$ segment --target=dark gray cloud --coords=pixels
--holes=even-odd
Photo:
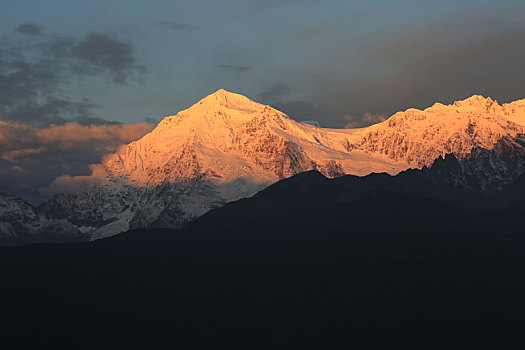
[[[251,70],[252,68],[248,66],[238,66],[227,64],[220,64],[219,67],[222,68],[236,72],[241,73],[247,72]]]
[[[122,125],[123,123],[119,121],[110,121],[94,116],[81,116],[83,117],[78,117],[74,119],[74,122],[77,123],[82,126],[88,126],[95,125],[93,126],[112,125]],[[144,121],[147,122],[149,121]]]
[[[158,118],[146,117],[145,117],[141,119],[143,120],[143,121],[149,124],[156,125],[162,120]]]
[[[198,29],[198,28],[190,24],[184,23],[179,23],[167,21],[159,21],[158,24],[163,27],[172,30],[180,31],[189,30],[194,30]]]
[[[393,37],[386,33],[364,36],[356,46],[361,62],[356,62],[356,68],[351,73],[332,82],[325,82],[319,97],[323,103],[332,109],[331,115],[352,116],[352,122],[358,125],[366,124],[368,115],[391,115],[398,111],[412,107],[425,108],[436,102],[449,103],[476,94],[489,96],[502,102],[525,98],[525,88],[522,77],[525,76],[525,66],[522,62],[525,55],[525,25],[516,25],[512,23],[497,22],[489,18],[477,19],[460,18],[441,22],[401,36]]]
[[[32,23],[26,23],[19,25],[15,30],[23,35],[32,36],[39,36],[43,35],[43,31],[41,27],[36,24]]]
[[[267,88],[258,95],[262,102],[267,103],[274,104],[282,101],[286,99],[291,92],[291,89],[289,85],[284,83],[277,83]]]
[[[45,126],[52,124],[61,124],[74,120],[84,124],[90,121],[100,124],[103,120],[95,116],[94,112],[98,106],[90,100],[83,98],[72,98],[67,95],[65,86],[83,77],[109,77],[113,82],[122,84],[139,77],[145,72],[145,68],[136,62],[131,45],[106,34],[91,33],[80,39],[58,36],[39,36],[37,41],[26,45],[14,44],[8,39],[4,38],[1,43],[0,58],[0,120],[13,120],[34,125]]]
[[[301,101],[287,101],[285,102],[280,102],[273,105],[277,109],[285,113],[291,118],[298,121],[316,121],[322,126],[326,126],[326,120],[337,118],[337,115],[330,115],[335,113],[319,102]]]
[[[137,73],[141,74],[146,71],[145,67],[137,63],[133,55],[133,49],[131,45],[120,41],[116,38],[104,34],[94,33],[90,33],[68,51],[69,58],[75,58],[79,60],[81,64],[74,67],[78,73],[96,74],[98,70],[105,70],[113,76],[114,82],[120,83],[124,83],[132,76]],[[88,63],[87,67],[82,64]]]
[[[522,61],[525,56],[525,22],[512,20],[511,16],[494,13],[487,17],[474,12],[471,17],[450,15],[447,19],[434,22],[413,24],[410,28],[362,33],[337,42],[335,46],[324,46],[324,50],[317,50],[313,58],[322,65],[312,66],[299,80],[287,80],[277,76],[274,84],[257,96],[264,102],[271,104],[296,119],[318,119],[322,125],[332,127],[359,127],[382,121],[386,117],[411,107],[426,108],[436,102],[449,103],[477,94],[488,95],[502,103],[525,98],[525,86],[523,82],[525,67]],[[310,91],[306,96],[301,84],[305,84]],[[296,96],[301,96],[301,100],[296,100]],[[289,86],[295,86],[291,92]]]
[[[58,60],[61,69],[70,74],[87,75],[107,75],[113,78],[114,82],[123,84],[134,78],[138,77],[148,70],[142,65],[138,64],[134,56],[133,47],[131,44],[124,42],[113,36],[94,32],[88,34],[81,39],[77,39],[68,37],[54,37],[40,45],[43,54],[46,54],[54,60]]]
[[[24,56],[2,50],[0,54],[0,92],[0,119],[7,120],[15,120],[32,124],[47,125],[51,123],[62,124],[67,120],[92,116],[92,111],[97,105],[85,99],[72,100],[62,93],[60,87],[66,80],[63,76],[63,67],[55,61],[43,58],[30,62]]]
[[[363,127],[382,122],[388,119],[389,116],[385,114],[376,114],[366,113],[361,116],[353,116],[345,115],[344,118],[348,121],[345,126],[345,128],[358,128]]]

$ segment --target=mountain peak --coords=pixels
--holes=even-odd
[[[473,95],[471,96],[466,99],[458,101],[455,101],[453,105],[456,107],[467,107],[485,109],[493,106],[494,105],[498,105],[497,101],[492,99],[489,97],[485,97],[481,95]]]
[[[203,98],[205,99],[208,97],[213,97],[219,99],[227,99],[228,97],[233,98],[237,96],[240,96],[245,97],[245,96],[232,92],[226,90],[222,88]]]
[[[250,99],[243,95],[231,92],[221,88],[215,92],[207,96],[202,99],[196,104],[193,106],[197,106],[216,107],[221,106],[234,109],[239,109],[252,110],[262,108],[265,106]]]
[[[222,88],[220,88],[215,92],[210,95],[219,95],[223,96],[232,95],[239,95],[239,94],[228,91]]]
[[[502,116],[521,125],[521,116],[516,116],[516,113],[522,115],[522,111],[505,107],[510,104],[506,104],[500,105],[497,100],[495,100],[490,97],[486,97],[476,94],[462,100],[458,100],[448,105],[440,103],[436,103],[432,106],[424,110],[425,111],[435,112],[460,113],[466,113],[465,115],[474,113],[479,115],[484,114],[490,114]],[[520,120],[515,120],[516,117]],[[517,106],[519,105],[515,104],[513,105]]]

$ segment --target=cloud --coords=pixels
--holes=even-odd
[[[42,195],[52,196],[59,193],[64,194],[79,194],[93,186],[99,184],[101,178],[95,177],[90,175],[88,176],[79,176],[61,175],[55,179],[52,183],[45,187],[40,188],[39,191]]]
[[[22,152],[20,155],[23,156],[48,152],[62,151],[80,148],[87,146],[93,147],[103,153],[115,151],[117,146],[137,139],[152,130],[152,125],[147,123],[130,124],[96,125],[81,125],[77,123],[69,123],[62,125],[53,125],[43,128],[39,128],[21,123],[0,121],[0,158],[6,159],[5,154],[8,152]],[[39,152],[28,151],[26,155],[22,151],[33,150],[40,149]],[[13,161],[13,156],[6,160]]]
[[[342,70],[334,74],[332,80],[320,82],[319,87],[321,101],[332,108],[334,115],[366,116],[367,110],[374,115],[391,115],[398,111],[412,107],[423,108],[430,106],[435,102],[449,103],[476,94],[481,94],[505,102],[525,97],[525,91],[521,77],[525,76],[525,66],[522,62],[525,52],[525,25],[521,22],[514,22],[504,19],[512,17],[494,13],[487,17],[474,13],[470,16],[452,17],[439,22],[419,25],[399,36],[399,31],[369,33],[354,40],[353,45],[352,59],[345,63],[346,71]],[[356,116],[353,121],[357,125],[361,125]]]
[[[299,114],[310,114],[321,110],[312,105],[322,106],[322,114],[311,116],[327,126],[342,127],[348,123],[344,116],[352,116],[355,127],[368,124],[367,120],[359,121],[368,114],[388,116],[411,107],[426,108],[436,102],[449,103],[478,93],[505,102],[525,98],[525,89],[522,78],[525,74],[525,66],[522,62],[525,55],[525,23],[520,16],[525,8],[523,4],[514,7],[499,3],[493,6],[463,5],[445,9],[437,16],[432,16],[426,7],[395,5],[390,7],[409,11],[399,17],[407,20],[393,21],[378,8],[373,11],[387,19],[383,21],[371,13],[351,21],[346,15],[337,19],[332,17],[311,24],[303,23],[290,25],[288,34],[272,39],[273,47],[281,54],[272,58],[271,63],[247,60],[262,72],[277,72],[281,74],[266,74],[260,78],[262,88],[271,87],[257,96],[267,103],[277,106],[294,118]],[[290,93],[274,88],[283,83],[294,88]],[[412,11],[420,11],[423,16],[409,17]],[[261,1],[261,6],[273,3]]]
[[[69,49],[64,57],[69,58],[76,58],[82,63],[88,63],[88,66],[80,65],[74,67],[77,72],[81,73],[90,74],[97,73],[97,70],[108,71],[113,77],[115,83],[125,83],[130,77],[137,73],[141,74],[146,71],[145,67],[137,64],[133,54],[133,49],[131,45],[118,40],[117,38],[105,34],[93,33],[89,34]]]
[[[72,98],[67,95],[66,86],[84,77],[108,77],[115,83],[123,84],[142,75],[147,70],[135,60],[132,46],[112,36],[96,33],[91,33],[79,39],[54,35],[40,36],[35,41],[19,43],[14,42],[7,37],[0,39],[0,120],[13,120],[38,126],[46,126],[50,124],[63,124],[69,121],[78,121],[84,124],[89,120],[95,120],[94,110],[99,106],[86,98]],[[27,25],[21,25],[22,30],[29,31]]]
[[[190,24],[184,23],[178,23],[167,21],[159,21],[158,24],[165,28],[172,30],[181,31],[190,30],[194,30],[198,29],[198,28]]]
[[[344,116],[345,119],[349,121],[343,126],[346,128],[355,128],[364,127],[382,122],[388,119],[388,116],[384,114],[372,114],[367,112],[363,116],[357,117],[345,115]]]
[[[92,116],[81,116],[83,117],[78,117],[74,119],[74,122],[84,126],[95,125],[99,126],[102,125],[115,125],[122,124],[121,122],[115,121],[108,121],[104,119],[98,117]],[[148,119],[149,120],[144,120],[145,122],[150,123],[154,123]]]
[[[138,139],[153,129],[153,125],[148,123],[128,124],[117,124],[83,125],[76,123],[67,123],[63,125],[51,125],[47,127],[40,128],[23,123],[0,121],[0,182],[2,191],[21,196],[34,202],[42,201],[50,192],[39,193],[38,189],[49,185],[55,178],[66,175],[73,176],[81,176],[90,174],[89,164],[100,163],[104,155],[117,150],[119,146]]]
[[[263,102],[268,103],[274,103],[282,101],[286,97],[291,93],[291,89],[288,84],[279,83],[271,86],[261,92],[258,96]]]
[[[143,121],[149,124],[156,125],[158,124],[160,120],[156,118],[149,117],[145,117],[141,119],[143,120]]]
[[[39,36],[43,35],[42,32],[43,31],[41,27],[36,24],[32,23],[25,23],[20,25],[14,30],[21,34],[29,36]]]
[[[22,149],[6,150],[1,153],[0,157],[3,159],[14,163],[15,162],[20,159],[24,159],[31,156],[41,154],[47,151],[47,147],[39,147],[37,148],[28,148]]]
[[[288,101],[274,104],[273,107],[285,113],[290,117],[294,119],[299,121],[308,120],[317,120],[326,117],[326,109],[321,105],[317,103],[306,101]]]

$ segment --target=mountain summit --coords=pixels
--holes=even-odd
[[[101,164],[107,176],[123,178],[136,185],[156,185],[166,182],[206,179],[224,183],[242,179],[257,183],[268,184],[304,171],[317,170],[329,177],[339,176],[348,173],[364,174],[376,171],[398,172],[406,167],[406,163],[386,162],[387,157],[372,157],[359,150],[350,154],[346,147],[355,137],[351,131],[322,129],[294,121],[283,113],[269,106],[257,103],[241,95],[232,93],[221,89],[175,115],[164,118],[153,131],[139,140],[131,143],[109,157]]]
[[[60,194],[37,208],[28,208],[24,202],[9,213],[28,213],[27,237],[38,237],[39,227],[45,227],[46,232],[57,232],[85,239],[102,238],[132,229],[164,227],[179,227],[210,210],[231,201],[250,196],[277,181],[305,171],[315,170],[330,178],[349,174],[362,176],[372,173],[384,172],[394,175],[409,168],[431,167],[436,159],[452,153],[461,163],[456,174],[449,175],[458,184],[467,184],[471,188],[487,189],[512,180],[524,171],[525,148],[524,144],[525,100],[500,105],[494,100],[476,95],[449,105],[437,103],[425,110],[411,109],[397,113],[382,123],[359,129],[328,129],[297,122],[272,107],[255,102],[244,96],[221,89],[175,115],[164,118],[154,130],[140,139],[120,148],[118,152],[108,155],[100,164],[92,165],[92,176],[66,179],[90,184],[88,189],[79,194]],[[25,227],[23,222],[17,219],[16,227]],[[6,203],[19,203],[11,198]]]

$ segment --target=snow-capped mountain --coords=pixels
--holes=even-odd
[[[315,169],[328,176],[337,176],[347,172],[364,174],[376,171],[398,172],[408,165],[404,162],[396,162],[382,156],[359,151],[348,153],[348,144],[355,141],[358,135],[349,130],[334,130],[318,128],[294,121],[281,112],[268,106],[257,103],[241,95],[219,90],[186,110],[162,120],[153,131],[139,140],[131,143],[106,159],[96,171],[110,178],[125,178],[131,183],[139,186],[207,178],[217,183],[228,183],[243,180],[259,184],[268,184],[303,171]]]
[[[164,118],[153,131],[136,141],[124,146],[117,152],[108,156],[99,164],[92,166],[93,173],[89,178],[90,187],[79,195],[58,195],[38,208],[25,209],[29,221],[56,223],[55,232],[70,232],[91,239],[106,237],[134,228],[166,227],[178,227],[212,209],[233,200],[249,196],[276,181],[309,170],[316,170],[331,178],[346,174],[365,175],[375,172],[385,172],[394,175],[406,169],[432,165],[435,159],[446,154],[453,154],[461,161],[468,160],[470,165],[458,176],[469,177],[468,183],[473,183],[472,176],[478,178],[479,188],[497,188],[492,182],[501,183],[510,181],[523,172],[524,146],[525,100],[502,105],[488,98],[477,96],[449,105],[437,104],[424,110],[411,109],[396,114],[382,123],[359,129],[328,129],[297,122],[277,110],[244,97],[221,89],[175,115]],[[2,218],[5,231],[15,233],[12,219]]]
[[[447,154],[453,154],[460,159],[464,158],[477,148],[490,150],[496,149],[504,143],[507,150],[513,149],[519,152],[523,152],[523,146],[525,119],[525,99],[501,106],[491,99],[476,95],[462,101],[457,101],[451,105],[445,105],[438,103],[424,110],[412,109],[397,113],[384,122],[366,128],[360,141],[353,143],[349,149],[363,150],[373,154],[377,153],[387,155],[394,161],[406,161],[413,167],[430,166],[437,157]]]

